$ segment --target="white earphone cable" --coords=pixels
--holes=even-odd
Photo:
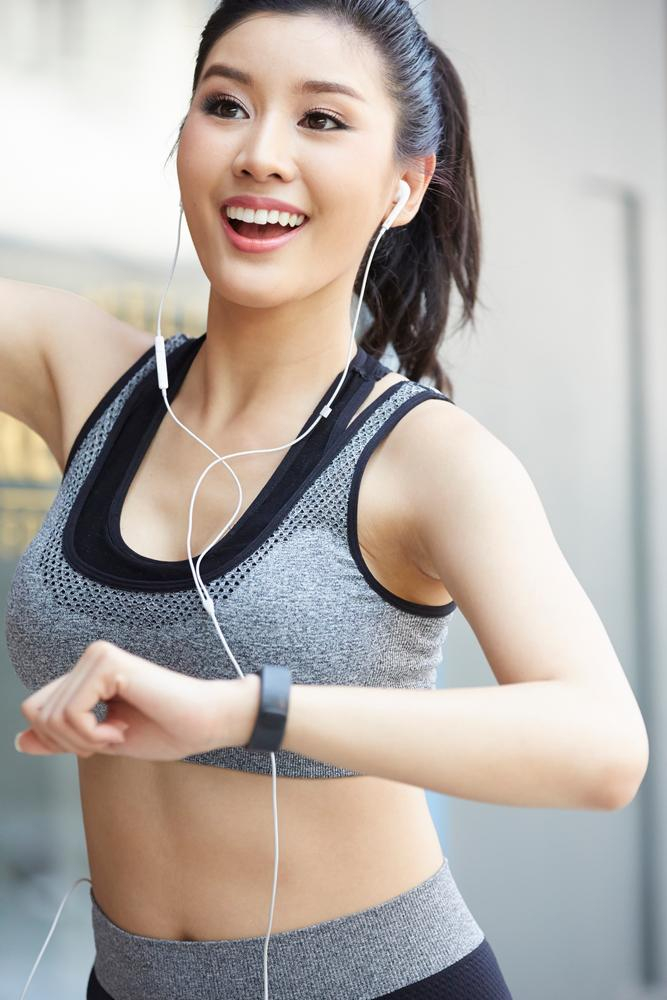
[[[167,399],[168,378],[165,345],[161,332],[161,318],[163,306],[173,277],[179,251],[183,207],[180,203],[176,249],[167,284],[159,304],[155,342],[155,353],[158,384],[168,411],[177,424],[216,457],[197,479],[189,504],[187,540],[188,559],[196,590],[232,663],[241,678],[245,676],[228,644],[215,615],[214,603],[201,577],[200,570],[201,561],[234,522],[242,503],[243,496],[241,484],[235,472],[227,463],[226,458],[284,450],[306,437],[322,418],[328,417],[332,411],[331,407],[345,380],[353,355],[352,350],[370,268],[378,243],[402,210],[410,195],[411,191],[407,183],[401,180],[394,208],[380,228],[367,263],[351,335],[346,364],[336,389],[311,426],[291,442],[271,448],[246,450],[221,456],[178,419]],[[237,483],[239,500],[232,516],[218,534],[198,556],[196,566],[193,561],[191,542],[194,503],[200,486],[208,472],[221,461]],[[277,782],[275,754],[271,751],[272,795],[274,826],[274,872],[268,931],[265,939],[263,956],[264,978],[264,1000],[269,1000],[268,981],[268,946],[274,914],[279,861],[279,849],[277,799]],[[19,999],[24,1000],[31,980],[55,927],[68,896],[79,882],[88,881],[92,885],[90,878],[82,877],[73,884],[61,903],[51,928]]]

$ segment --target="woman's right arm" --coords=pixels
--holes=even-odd
[[[21,421],[42,438],[62,469],[68,448],[86,417],[108,388],[152,344],[153,336],[115,316],[85,297],[69,290],[0,277],[0,410]]]
[[[53,329],[68,293],[59,289],[7,278],[0,278],[0,410],[24,423],[45,440],[51,449],[59,447],[60,433],[59,407],[56,389],[51,376],[46,353],[46,335]]]

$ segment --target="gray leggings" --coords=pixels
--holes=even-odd
[[[416,886],[373,907],[338,918],[271,935],[268,947],[269,997],[273,1000],[294,1000],[300,996],[313,1000],[369,1000],[393,997],[400,1000],[512,1000],[490,944],[466,906],[445,859],[437,872]],[[188,941],[153,938],[129,933],[111,921],[100,908],[90,889],[96,955],[88,983],[87,1000],[220,1000],[260,1000],[264,997],[263,956],[265,936],[224,940]]]

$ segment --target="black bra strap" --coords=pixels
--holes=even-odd
[[[359,408],[362,402],[369,396],[374,384],[390,370],[377,359],[368,354],[363,348],[359,348],[360,354],[360,362],[357,369],[361,377],[360,384],[351,392],[346,403],[337,415],[335,429],[331,436],[332,440],[337,440],[346,430],[352,416]]]

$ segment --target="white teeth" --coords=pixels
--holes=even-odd
[[[277,210],[268,210],[264,209],[255,211],[249,208],[245,208],[241,206],[227,206],[224,208],[229,219],[237,219],[246,222],[262,225],[279,223],[281,226],[294,228],[302,224],[306,218],[306,214],[291,214],[287,212],[280,212]]]

